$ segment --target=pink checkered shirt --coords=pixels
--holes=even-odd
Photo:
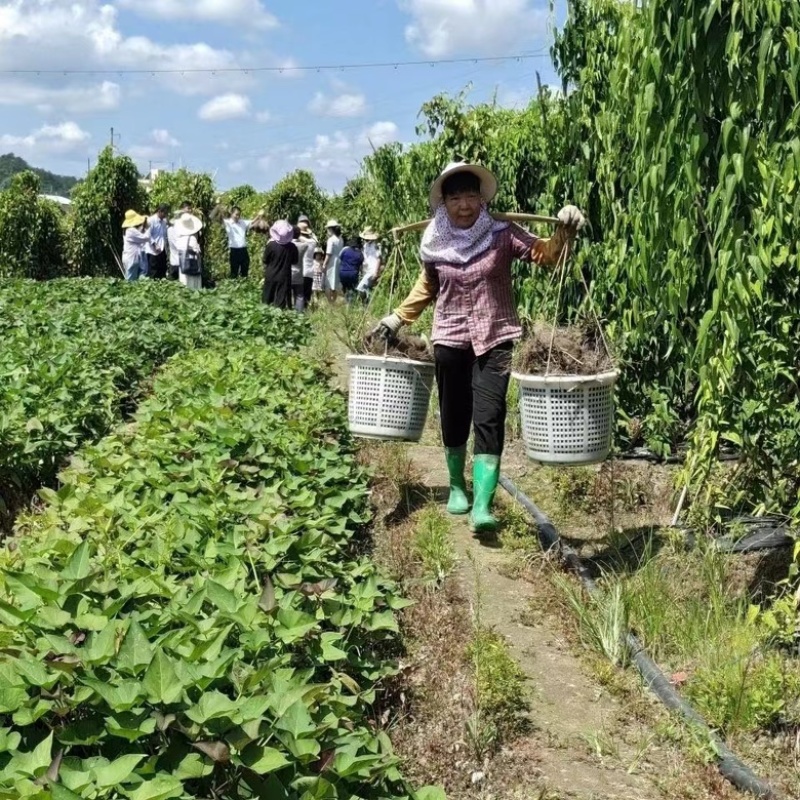
[[[522,331],[517,314],[510,269],[514,259],[531,262],[531,249],[537,238],[514,224],[495,234],[491,248],[465,265],[438,263],[426,263],[425,268],[429,277],[438,287],[432,338],[433,343],[456,348],[473,348],[476,355],[480,356],[499,344],[520,338]]]

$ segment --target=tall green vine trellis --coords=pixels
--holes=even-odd
[[[358,223],[390,228],[423,216],[427,186],[444,163],[458,155],[484,163],[500,176],[502,210],[553,213],[563,202],[575,202],[587,211],[591,225],[574,264],[588,281],[625,368],[620,386],[620,440],[642,441],[663,455],[685,443],[689,454],[680,478],[698,510],[737,507],[781,512],[800,522],[800,271],[797,222],[800,217],[800,4],[768,0],[648,0],[629,4],[611,0],[569,0],[567,24],[556,35],[553,56],[564,86],[562,94],[543,89],[525,111],[515,112],[488,103],[470,108],[464,96],[435,98],[422,107],[420,131],[431,140],[410,147],[388,146],[368,158],[342,213]],[[545,276],[519,267],[515,281],[521,311],[532,318],[548,313]],[[743,456],[736,469],[720,470],[716,457],[723,444],[737,448]],[[580,314],[580,274],[574,272],[569,314]]]

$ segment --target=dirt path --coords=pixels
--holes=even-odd
[[[524,748],[536,753],[537,781],[557,796],[593,800],[635,800],[676,797],[666,786],[673,784],[675,758],[655,745],[653,733],[635,720],[621,702],[590,677],[580,659],[571,652],[557,621],[545,613],[529,613],[537,601],[537,589],[529,582],[508,577],[509,554],[498,547],[480,543],[469,530],[467,519],[457,519],[453,526],[454,543],[460,557],[459,578],[464,592],[483,623],[507,639],[512,653],[530,681],[534,748]],[[432,493],[441,494],[448,481],[440,447],[417,445],[409,447],[412,459]],[[512,456],[507,466],[512,475],[522,467],[522,462]]]

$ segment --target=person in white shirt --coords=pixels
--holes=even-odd
[[[202,265],[201,248],[198,236],[203,227],[203,222],[197,216],[185,210],[177,218],[173,219],[169,228],[171,252],[173,247],[178,256],[179,278],[181,283],[191,289],[200,289],[202,285]]]
[[[231,215],[222,220],[228,237],[230,272],[230,278],[247,278],[249,274],[250,260],[246,239],[247,234],[252,226],[253,220],[246,220],[241,218],[241,209],[235,205],[231,210]]]
[[[146,251],[149,269],[148,274],[151,279],[165,279],[167,275],[167,258],[168,222],[169,206],[161,204],[153,215],[148,218],[150,241],[146,246]]]
[[[137,281],[141,277],[147,277],[147,257],[146,248],[150,240],[147,218],[134,210],[127,210],[122,226],[124,231],[123,238],[122,264],[126,281]]]
[[[334,302],[341,288],[340,271],[340,254],[345,245],[341,235],[341,227],[336,220],[329,220],[326,226],[328,237],[326,245],[326,254],[323,264],[324,276],[324,286],[328,301]]]
[[[363,244],[364,264],[364,271],[363,276],[356,290],[361,296],[364,302],[368,301],[370,293],[376,284],[383,268],[381,251],[378,234],[369,227],[359,234]]]

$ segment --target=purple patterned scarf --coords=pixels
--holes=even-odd
[[[494,235],[508,227],[508,223],[495,221],[490,215],[484,205],[475,224],[469,229],[458,228],[451,223],[444,204],[440,204],[436,210],[435,215],[423,234],[420,252],[422,261],[426,263],[442,263],[464,265],[481,255],[491,247]]]

